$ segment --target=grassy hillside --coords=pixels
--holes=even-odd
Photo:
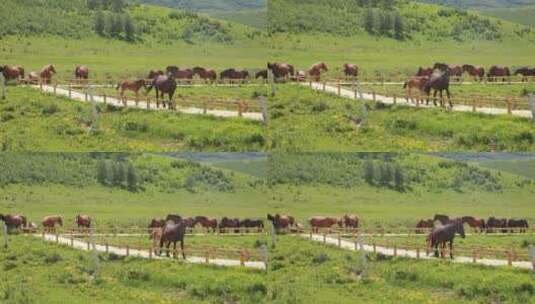
[[[491,168],[520,175],[520,176],[524,176],[528,178],[535,179],[535,159],[528,159],[524,160],[520,160],[498,161],[500,160],[493,161],[489,161],[481,162],[480,165],[484,167]]]
[[[437,4],[454,6],[464,8],[485,8],[506,7],[510,7],[521,6],[535,3],[533,0],[418,0],[418,1]]]
[[[483,14],[503,19],[508,21],[522,24],[533,27],[535,26],[535,21],[533,17],[535,13],[535,5],[531,5],[527,6],[523,6],[507,8],[496,8],[482,9],[481,11]]]

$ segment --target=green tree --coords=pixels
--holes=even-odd
[[[127,189],[132,192],[133,192],[137,191],[138,187],[138,180],[136,172],[134,167],[131,163],[130,165],[129,163],[126,176]]]
[[[400,14],[396,12],[394,16],[394,22],[393,26],[394,30],[394,38],[398,40],[402,40],[404,37],[404,25],[403,20]]]
[[[97,180],[100,184],[105,185],[107,185],[109,180],[108,178],[109,174],[107,163],[105,160],[102,160],[98,162],[97,169]]]
[[[111,37],[116,38],[120,36],[120,35],[123,31],[123,26],[122,19],[120,15],[114,14],[110,14],[109,23],[109,29],[108,33]]]
[[[121,162],[116,162],[113,166],[113,177],[112,182],[114,186],[122,186],[125,179],[126,172],[125,171],[124,164]]]
[[[379,178],[379,184],[383,186],[388,186],[392,180],[393,178],[391,165],[387,163],[385,163],[380,167]]]
[[[99,10],[98,10],[95,15],[94,25],[94,29],[97,34],[101,36],[104,36],[106,27],[106,23],[103,12]]]
[[[119,13],[123,11],[125,4],[124,0],[111,0],[111,8],[113,12]]]
[[[365,30],[369,33],[373,33],[375,24],[375,17],[374,12],[372,8],[368,8],[365,12],[364,17],[364,26]]]
[[[404,181],[405,183],[404,176],[402,170],[399,166],[396,166],[394,170],[394,187],[399,191],[403,191],[405,188]]]
[[[368,184],[373,185],[374,183],[375,171],[373,163],[371,160],[367,160],[364,164],[363,168],[364,172],[364,179]]]
[[[124,18],[123,25],[124,23],[124,31],[126,40],[130,41],[134,41],[135,39],[135,28],[133,23],[132,20],[128,14],[126,14]]]
[[[378,18],[379,24],[379,31],[381,35],[383,35],[388,36],[392,27],[392,22],[390,14],[388,12],[384,12],[380,14],[379,14]]]

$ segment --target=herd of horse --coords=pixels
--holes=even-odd
[[[485,221],[485,219],[471,216],[464,216],[451,219],[448,215],[436,214],[433,219],[421,219],[416,225],[416,233],[423,233],[430,229],[436,228],[436,222],[441,225],[445,225],[453,221],[459,221],[471,227],[476,232],[480,233],[487,232],[485,233],[504,232],[502,233],[513,232],[526,233],[529,228],[528,220],[524,219],[512,219],[500,218],[492,216]]]

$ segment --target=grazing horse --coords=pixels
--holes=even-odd
[[[409,100],[414,103],[414,99],[412,93],[413,89],[417,89],[418,90],[418,94],[416,100],[419,103],[423,103],[423,94],[425,94],[425,85],[426,85],[428,81],[428,77],[413,76],[409,80],[405,82],[403,88],[406,89],[406,99],[408,103],[410,101]]]
[[[324,71],[328,71],[328,69],[327,65],[323,62],[321,62],[314,64],[308,71],[308,75],[316,82],[321,80],[321,73]]]
[[[503,218],[489,217],[489,218],[486,225],[487,229],[487,233],[490,233],[498,231],[505,232],[503,233],[507,232],[507,219]]]
[[[450,217],[446,215],[439,214],[435,214],[434,219],[433,217],[433,222],[438,221],[443,225],[450,223]]]
[[[344,74],[346,77],[356,77],[358,76],[359,68],[357,65],[349,63],[345,63],[343,66]]]
[[[0,214],[0,220],[4,221],[4,222],[10,232],[13,229],[20,230],[18,229],[22,228],[26,227],[27,223],[26,217],[22,215],[19,214],[15,215],[6,215]]]
[[[47,216],[43,219],[42,223],[43,229],[44,227],[45,232],[55,232],[56,228],[56,225],[63,227],[63,220],[62,216],[56,215],[52,215],[54,216]]]
[[[195,224],[195,222],[194,218],[188,217],[182,220],[184,224],[186,227],[187,228],[194,228]]]
[[[316,217],[312,217],[308,220],[314,232],[318,232],[320,228],[331,228],[331,227],[339,222],[339,219],[332,217],[314,216]]]
[[[240,220],[236,218],[223,217],[220,221],[219,224],[220,233],[224,233],[228,228],[235,228],[234,231],[234,232],[238,233],[239,231],[240,224]]]
[[[226,79],[233,80],[244,80],[248,78],[249,77],[249,73],[247,70],[243,70],[239,71],[232,68],[225,70],[220,73],[220,79],[222,80]]]
[[[217,219],[204,216],[197,216],[194,218],[195,224],[199,224],[204,228],[209,229],[207,230],[212,229],[214,233],[215,233],[218,226],[218,222]]]
[[[160,250],[158,254],[161,255],[161,251],[164,246],[164,243],[166,243],[167,257],[170,257],[170,247],[171,241],[173,244],[173,254],[176,254],[176,245],[177,241],[180,241],[180,245],[183,259],[185,260],[186,256],[184,250],[184,239],[186,232],[186,225],[181,220],[177,223],[172,221],[167,221],[162,230],[160,242]]]
[[[271,70],[273,74],[275,80],[282,78],[288,79],[290,76],[294,76],[294,66],[290,64],[286,63],[272,63],[268,62],[267,65],[268,70]]]
[[[422,219],[416,224],[416,228],[415,232],[418,234],[422,234],[426,232],[430,229],[434,228],[434,220],[432,219],[428,219],[426,220]]]
[[[217,79],[217,74],[215,70],[211,69],[207,69],[200,67],[194,67],[192,70],[194,75],[198,75],[201,79],[208,81],[213,82]]]
[[[522,82],[528,81],[526,80],[528,79],[527,77],[531,76],[535,76],[535,69],[530,69],[527,67],[523,67],[518,69],[514,72],[515,77],[517,75],[522,75]]]
[[[529,224],[528,224],[527,220],[523,219],[509,219],[507,222],[507,227],[510,228],[510,232],[515,232],[515,228],[519,233],[526,233],[528,228],[529,228]]]
[[[453,244],[456,232],[463,238],[465,238],[465,233],[464,229],[463,222],[459,220],[456,220],[444,226],[439,227],[434,229],[428,236],[427,240],[428,246],[435,249],[435,257],[439,258],[439,252],[438,247],[440,244],[441,248],[440,256],[444,259],[444,250],[447,242],[449,242],[450,254],[450,258],[453,259]]]
[[[27,82],[28,84],[32,84],[37,85],[39,82],[39,77],[40,79],[39,73],[35,71],[31,71],[28,75]]]
[[[179,67],[175,66],[168,66],[166,69],[168,75],[172,75],[175,79],[186,79],[189,84],[193,78],[194,74],[193,70],[189,69],[180,69]]]
[[[297,72],[295,76],[295,80],[299,82],[304,82],[306,79],[306,71],[301,70],[297,71]]]
[[[164,219],[160,218],[153,218],[149,224],[148,227],[148,232],[150,236],[150,238],[152,238],[152,234],[154,230],[154,229],[161,228],[164,226],[166,221]]]
[[[463,223],[466,223],[477,232],[482,233],[486,227],[485,220],[480,218],[476,218],[471,216],[463,216],[461,219]]]
[[[75,219],[75,221],[78,227],[78,229],[82,228],[86,228],[86,230],[89,230],[91,227],[92,219],[87,215],[82,215],[78,214]]]
[[[45,84],[50,84],[52,79],[52,76],[57,73],[56,72],[54,65],[51,64],[44,66],[40,73],[40,77],[41,81]]]
[[[487,74],[488,80],[491,81],[495,80],[497,78],[502,77],[502,81],[505,82],[507,77],[510,77],[511,75],[510,71],[508,67],[501,67],[494,65],[489,69],[489,70]]]
[[[150,70],[148,75],[147,79],[152,80],[161,75],[165,75],[165,73],[161,70]]]
[[[139,95],[139,90],[143,87],[146,91],[147,87],[144,79],[139,79],[134,81],[125,80],[117,85],[116,90],[117,90],[121,89],[120,94],[122,102],[126,105],[127,99],[124,95],[125,91],[130,91],[134,92],[136,96],[136,100],[138,99]]]
[[[182,222],[183,218],[182,216],[175,214],[168,214],[165,220],[165,222],[172,221],[175,223],[177,223]]]
[[[282,229],[286,229],[295,225],[296,225],[295,219],[293,216],[287,215],[282,215],[278,214],[274,215],[268,214],[267,219],[272,222],[274,228],[277,233]]]
[[[268,70],[265,69],[263,70],[258,71],[255,75],[255,79],[260,79],[258,78],[267,79],[268,77]]]
[[[356,215],[348,215],[346,214],[338,220],[338,226],[341,228],[346,228],[355,229],[359,227],[359,217]]]
[[[427,68],[419,67],[419,69],[417,73],[416,74],[417,77],[428,77],[432,75],[433,73],[433,68]]]
[[[75,72],[74,72],[76,80],[87,80],[89,77],[89,68],[85,66],[77,65],[75,68]]]
[[[156,96],[157,108],[159,108],[160,103],[159,98],[164,98],[164,94],[168,94],[169,98],[168,109],[174,109],[173,97],[175,93],[177,86],[176,80],[172,74],[167,75],[160,75],[155,77],[152,81],[151,85],[147,88],[147,93],[151,93],[150,92],[154,86],[156,92]],[[166,101],[162,100],[163,107],[166,108]]]
[[[258,219],[245,219],[241,221],[240,222],[240,227],[249,228],[257,228],[258,231],[261,231],[264,227],[264,223],[262,220]],[[246,232],[250,231],[248,230],[250,229],[246,229]]]
[[[434,67],[434,71],[425,85],[424,90],[427,95],[427,99],[426,104],[429,105],[429,98],[432,90],[434,89],[433,102],[436,107],[436,97],[438,92],[440,92],[441,106],[444,106],[443,91],[445,90],[447,94],[448,100],[450,107],[454,107],[451,101],[451,95],[449,90],[450,80],[450,71],[449,67],[445,64],[440,63],[436,63]]]
[[[22,79],[25,77],[24,72],[24,68],[20,66],[16,66],[4,65],[5,66],[0,66],[0,71],[3,75],[5,79],[5,81],[6,85],[9,80],[15,80]]]
[[[462,66],[462,71],[468,73],[470,76],[475,78],[476,80],[483,81],[483,79],[485,75],[485,69],[482,67],[476,67],[472,65],[466,64]]]
[[[451,67],[450,68],[450,76],[456,78],[457,81],[461,81],[462,73],[463,75],[463,70],[462,66],[456,65]]]

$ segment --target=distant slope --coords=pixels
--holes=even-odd
[[[219,19],[231,21],[238,23],[244,24],[255,28],[265,30],[267,26],[267,8],[262,8],[260,9],[241,10],[233,12],[218,12],[214,11],[209,13],[212,17]]]
[[[508,7],[521,6],[526,5],[535,4],[535,0],[419,0],[417,1],[436,4],[453,6],[463,8],[487,8]]]
[[[530,26],[535,26],[535,5],[531,5],[529,6],[523,6],[507,8],[496,8],[486,9],[480,10],[483,14],[503,19],[512,22],[514,22]]]

